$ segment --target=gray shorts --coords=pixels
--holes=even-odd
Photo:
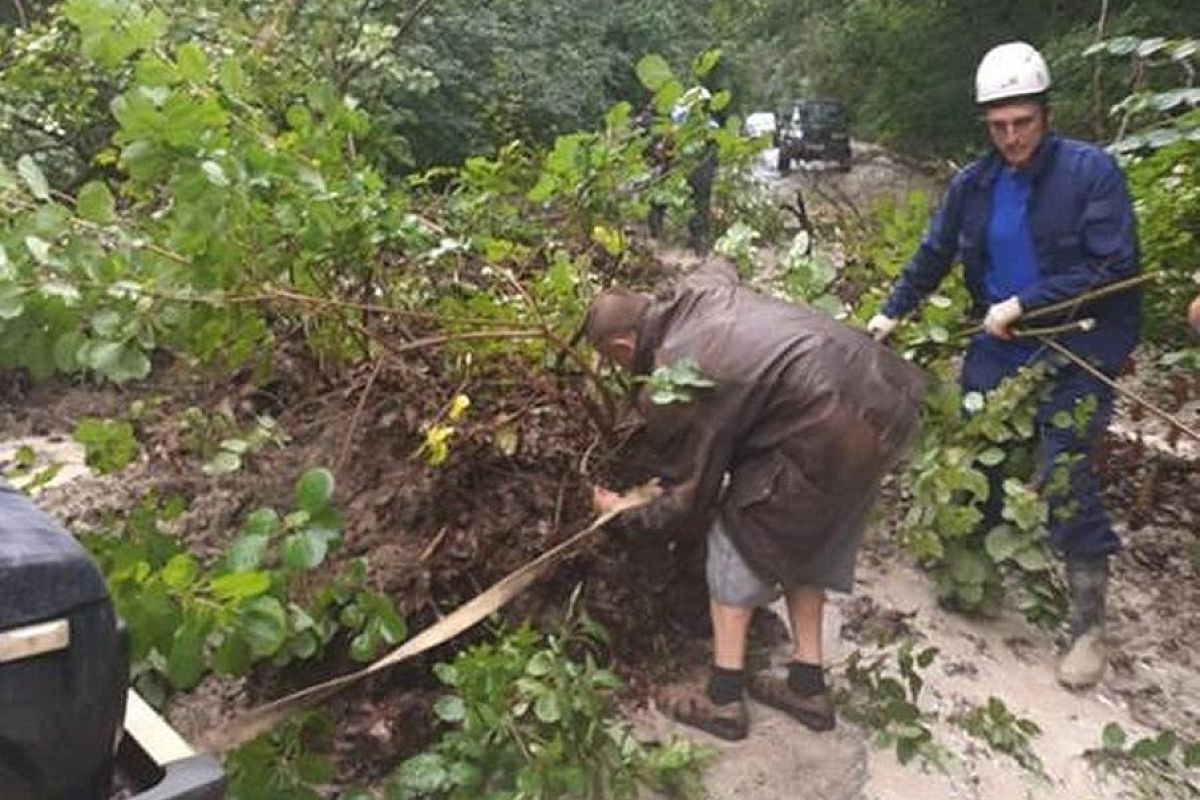
[[[706,578],[711,598],[725,605],[747,607],[768,605],[781,596],[783,590],[778,584],[765,580],[755,573],[741,556],[718,518],[710,529],[707,538]],[[857,536],[847,536],[830,542],[805,564],[805,584],[830,590],[848,593],[853,589],[857,550],[861,540],[861,533]]]
[[[707,539],[706,578],[711,598],[724,605],[745,607],[768,605],[782,594],[779,585],[766,582],[756,574],[744,560],[727,534],[719,517],[710,528]]]

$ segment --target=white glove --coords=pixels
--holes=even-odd
[[[894,331],[898,324],[898,320],[889,317],[882,314],[875,314],[867,324],[867,332],[877,341],[881,342],[887,339],[890,334]]]
[[[1013,296],[1002,302],[991,305],[986,314],[983,324],[985,331],[992,336],[1002,339],[1009,340],[1013,338],[1009,328],[1019,320],[1023,312],[1017,297]]]

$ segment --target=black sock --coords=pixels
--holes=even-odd
[[[745,683],[745,670],[733,670],[714,666],[711,673],[707,688],[707,696],[716,704],[721,705],[741,700],[743,696]]]
[[[818,694],[827,690],[821,665],[809,664],[793,660],[789,665],[787,684],[792,690],[804,697]]]

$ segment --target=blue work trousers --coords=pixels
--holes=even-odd
[[[1065,491],[1043,491],[1050,512],[1049,529],[1051,544],[1065,556],[1092,557],[1110,554],[1120,548],[1101,498],[1101,483],[1094,464],[1096,446],[1111,417],[1113,402],[1113,390],[1072,363],[1059,364],[1057,357],[1040,352],[1031,355],[1031,359],[1046,358],[1052,367],[1048,396],[1041,402],[1036,415],[1038,482],[1045,487],[1056,465],[1065,463],[1070,475]],[[1003,379],[1015,374],[1022,366],[1020,354],[1014,358],[1009,346],[994,340],[979,338],[969,345],[962,368],[961,383],[964,391],[987,392],[997,387]],[[1004,496],[1002,468],[988,470],[990,487],[989,499],[984,509],[984,525],[989,529],[1000,522]],[[1077,430],[1075,425],[1064,427],[1054,424],[1052,420],[1061,410],[1073,414],[1077,403],[1090,396],[1095,396],[1097,405],[1084,430]]]

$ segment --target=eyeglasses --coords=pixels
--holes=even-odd
[[[1028,133],[1041,120],[1041,116],[1036,113],[1007,120],[991,119],[983,118],[984,122],[991,134],[998,136],[1010,133],[1021,135]]]

